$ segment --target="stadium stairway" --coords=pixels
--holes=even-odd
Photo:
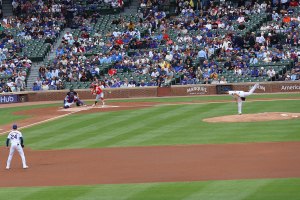
[[[138,0],[132,0],[129,6],[127,7],[125,7],[124,12],[125,16],[127,14],[137,14],[138,10],[138,9],[140,6],[140,4]]]
[[[13,15],[12,8],[12,0],[2,0],[2,7],[3,17],[11,16]]]
[[[27,80],[27,85],[26,89],[27,91],[31,91],[33,86],[33,84],[37,79],[37,78],[39,75],[39,69],[44,63],[44,61],[49,60],[53,60],[55,57],[55,51],[59,46],[61,43],[63,37],[67,31],[71,32],[71,29],[69,28],[65,28],[60,34],[60,36],[56,41],[53,46],[53,51],[50,51],[48,55],[46,56],[42,62],[36,62],[32,64],[30,74]]]

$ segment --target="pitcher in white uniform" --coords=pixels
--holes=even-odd
[[[250,92],[238,91],[227,91],[228,94],[234,96],[235,99],[238,105],[238,114],[241,115],[242,113],[242,105],[243,101],[245,101],[247,96],[251,95],[259,85],[257,82],[249,91]]]
[[[9,141],[10,143],[10,150],[7,162],[6,169],[10,169],[11,160],[12,160],[15,150],[17,150],[22,160],[23,169],[27,169],[29,167],[26,165],[26,161],[24,153],[23,148],[24,147],[22,134],[21,132],[17,130],[17,126],[15,123],[12,127],[13,130],[9,133],[7,138],[6,143],[7,148],[9,148]]]

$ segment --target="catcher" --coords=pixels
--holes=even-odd
[[[76,106],[83,106],[85,105],[83,101],[79,99],[79,96],[77,92],[76,92],[72,89],[70,89],[70,90],[67,94],[64,100],[64,107],[65,109],[70,108],[75,102],[76,104]]]

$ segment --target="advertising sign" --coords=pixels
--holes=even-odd
[[[0,95],[0,104],[18,103],[16,102],[18,102],[18,95]]]

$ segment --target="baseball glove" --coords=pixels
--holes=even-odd
[[[21,145],[23,149],[25,146],[23,143],[22,145]]]

